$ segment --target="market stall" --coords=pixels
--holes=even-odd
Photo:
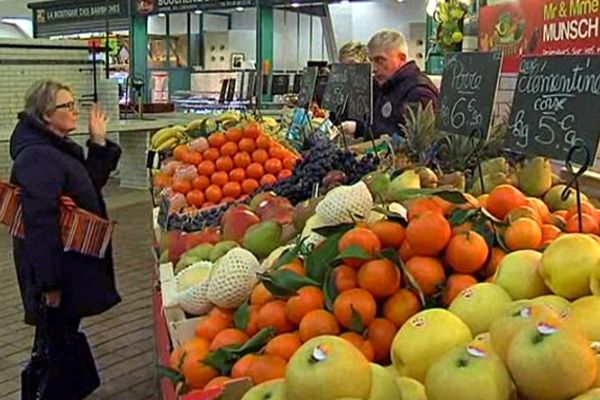
[[[156,201],[157,263],[162,303],[159,317],[162,336],[168,331],[171,348],[161,347],[163,380],[183,399],[228,398],[342,399],[590,399],[598,393],[598,330],[600,243],[598,200],[584,190],[584,169],[593,166],[599,139],[598,118],[584,111],[599,104],[597,56],[541,56],[522,59],[510,117],[503,124],[493,119],[503,59],[502,53],[456,53],[445,58],[439,115],[430,106],[408,109],[401,142],[390,136],[357,144],[340,134],[334,112],[365,116],[371,108],[368,80],[341,78],[360,73],[361,67],[334,66],[321,104],[328,110],[311,108],[316,79],[302,88],[292,117],[271,121],[258,113],[228,114],[201,119],[151,138],[161,161],[153,172]],[[332,120],[313,117],[319,111]],[[571,80],[576,70],[581,84]],[[540,84],[552,80],[562,86]]]

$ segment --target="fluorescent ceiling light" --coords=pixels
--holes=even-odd
[[[235,10],[239,12],[244,11],[244,7],[236,7]]]
[[[198,15],[199,15],[203,13],[203,11],[201,10],[197,10],[193,12]]]
[[[294,8],[298,8],[300,5],[299,3],[295,2],[290,5]]]
[[[159,12],[158,17],[165,17],[166,16],[165,13],[160,13]]]

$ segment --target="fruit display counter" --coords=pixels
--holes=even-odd
[[[161,169],[155,171],[156,194],[161,206],[156,214],[161,311],[160,336],[169,332],[170,348],[161,340],[161,383],[182,399],[381,400],[478,400],[581,400],[598,398],[600,387],[600,216],[595,198],[582,194],[581,209],[577,207],[575,191],[562,181],[549,160],[540,157],[528,159],[509,157],[499,145],[504,131],[501,125],[483,146],[481,169],[463,154],[472,150],[458,138],[437,133],[432,115],[422,109],[405,127],[405,141],[393,152],[357,154],[315,132],[308,137],[310,147],[298,152],[259,122],[242,118],[225,126],[218,120],[214,131],[177,145],[163,155]],[[231,195],[226,186],[234,181],[241,187]],[[250,191],[243,188],[247,179],[255,180]],[[249,163],[238,164],[244,152]]]

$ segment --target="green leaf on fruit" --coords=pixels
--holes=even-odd
[[[223,347],[216,351],[208,354],[203,363],[214,368],[219,371],[220,375],[229,375],[234,364],[246,354],[255,353],[261,350],[266,344],[270,338],[274,337],[276,331],[272,326],[261,330],[243,345],[235,345]]]
[[[240,330],[245,331],[248,325],[250,318],[249,306],[246,302],[238,308],[234,315],[234,323],[236,328]]]
[[[351,259],[369,260],[374,257],[365,251],[365,250],[358,246],[350,246],[342,252],[336,257],[336,260]]]
[[[495,236],[496,241],[499,247],[507,254],[511,252],[504,241],[502,234],[500,232],[496,231]]]
[[[399,257],[396,251],[392,249],[386,249],[381,252],[381,256],[391,261],[399,268],[401,272],[404,276],[405,280],[413,290],[415,290],[417,294],[422,305],[426,304],[425,296],[420,286],[416,280],[408,270],[406,266],[403,262]]]
[[[408,221],[405,217],[398,213],[393,212],[386,208],[381,206],[377,206],[372,209],[375,212],[385,215],[387,220],[394,222],[401,224],[405,229],[408,225]]]
[[[363,334],[366,328],[363,320],[361,315],[357,312],[353,306],[351,306],[352,313],[350,330],[357,333],[362,334]]]
[[[311,251],[305,259],[305,266],[308,277],[319,282],[323,282],[328,269],[331,269],[339,253],[338,248],[338,244],[344,233],[339,232],[330,236],[322,243]]]
[[[334,309],[334,304],[335,300],[339,294],[335,282],[335,269],[328,269],[326,273],[323,285],[323,290],[325,301],[326,309],[332,313]]]
[[[291,290],[281,286],[274,280],[270,274],[263,273],[257,275],[260,282],[262,282],[265,287],[274,297],[282,299],[286,299],[295,295],[297,291]]]
[[[343,234],[347,232],[355,227],[355,223],[345,223],[341,224],[332,226],[326,226],[318,228],[313,229],[313,232],[325,237],[329,237],[336,234]]]
[[[158,364],[156,367],[156,371],[159,378],[166,378],[170,380],[174,385],[180,382],[184,382],[185,380],[184,376],[178,371],[172,368],[162,365]]]
[[[459,209],[452,213],[452,214],[448,221],[452,226],[458,226],[463,224],[474,219],[478,215],[479,211],[471,209],[472,210],[465,210]]]
[[[474,231],[482,236],[485,240],[487,244],[490,248],[494,246],[496,239],[496,234],[494,230],[490,227],[485,219],[479,219],[473,228],[473,232]]]
[[[299,255],[305,240],[299,240],[294,247],[286,250],[284,252],[273,265],[271,269],[276,270],[283,266],[288,264],[294,261]]]

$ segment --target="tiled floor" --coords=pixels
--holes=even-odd
[[[115,252],[117,281],[123,302],[111,310],[99,316],[84,320],[83,329],[91,342],[102,380],[102,386],[88,399],[133,400],[157,399],[157,385],[155,377],[155,350],[151,295],[152,275],[152,256],[150,252],[151,232],[151,209],[147,192],[131,191],[110,187],[107,194],[111,218],[119,222],[113,244]],[[12,243],[4,228],[0,228],[0,400],[20,400],[20,368],[28,358],[32,340],[32,329],[22,323],[22,310],[11,253]]]

